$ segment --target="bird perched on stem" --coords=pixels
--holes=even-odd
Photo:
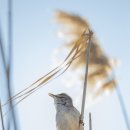
[[[79,130],[79,126],[80,126],[80,130],[83,130],[83,125],[80,125],[80,112],[73,106],[73,102],[71,98],[71,97],[64,93],[58,94],[56,95],[49,93],[49,97],[50,95],[54,100],[54,102],[56,110],[56,124],[57,130]]]

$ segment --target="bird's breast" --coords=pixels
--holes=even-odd
[[[79,126],[79,116],[80,116],[79,112],[72,109],[72,110],[63,111],[65,110],[57,112],[56,118],[56,122],[57,128],[59,130],[78,130]]]

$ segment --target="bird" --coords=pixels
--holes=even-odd
[[[80,126],[80,112],[73,106],[73,102],[71,97],[65,93],[58,94],[56,95],[49,93],[49,97],[50,96],[54,99],[54,103],[56,110],[56,126],[57,130],[79,130],[80,127],[80,130],[83,130],[84,129],[83,126],[82,122]]]

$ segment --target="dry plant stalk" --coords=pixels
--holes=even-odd
[[[4,124],[3,115],[1,103],[1,99],[0,102],[0,117],[2,128],[2,130],[5,130]]]
[[[74,45],[69,53],[63,62],[58,66],[45,75],[40,78],[35,82],[31,85],[15,95],[9,99],[6,103],[2,105],[2,107],[6,106],[10,101],[14,101],[15,99],[16,103],[13,105],[16,106],[18,104],[33,93],[40,88],[56,78],[63,74],[77,58],[82,56],[83,52],[82,54],[81,48],[85,48],[87,49],[85,45],[87,44],[89,38],[89,34],[85,33],[87,32],[85,30],[78,39],[79,40],[76,40]],[[8,113],[7,111],[6,115]],[[85,44],[80,44],[83,43]]]

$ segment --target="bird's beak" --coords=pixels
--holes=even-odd
[[[55,96],[56,98],[56,95],[49,93],[48,95],[54,98]]]

